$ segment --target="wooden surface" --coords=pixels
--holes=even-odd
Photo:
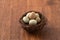
[[[60,0],[0,0],[0,40],[60,40]],[[35,35],[31,35],[26,32],[26,31],[22,29],[20,24],[19,23],[19,18],[26,12],[30,10],[38,11],[41,12],[44,16],[45,14],[45,16],[48,20],[48,22],[46,26],[46,27],[43,28],[43,30]]]

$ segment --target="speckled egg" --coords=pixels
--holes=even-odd
[[[37,21],[33,19],[29,21],[29,25],[36,25],[37,23]]]
[[[31,12],[31,14],[29,16],[30,19],[32,19],[36,18],[35,12]]]
[[[23,20],[25,23],[29,23],[29,18],[25,16],[24,18],[23,16]]]
[[[38,22],[42,21],[41,20],[40,17],[37,17],[36,20]]]

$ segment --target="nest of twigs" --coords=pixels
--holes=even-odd
[[[23,14],[19,21],[22,26],[22,28],[29,32],[35,32],[41,30],[46,24],[46,20],[45,16],[40,13],[40,12],[33,11],[29,11],[25,13],[24,16]],[[41,18],[41,21],[35,25],[30,25],[23,22],[22,18],[25,16],[26,16],[27,13],[30,13],[28,12],[33,12],[38,13],[40,18]]]

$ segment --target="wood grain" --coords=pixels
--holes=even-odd
[[[0,40],[60,40],[60,0],[0,0]],[[43,28],[42,31],[34,35],[32,35],[28,33],[24,30],[23,31],[23,27],[22,29],[21,26],[19,22],[19,19],[25,12],[30,11],[32,10],[41,12],[44,16],[45,14],[46,19],[47,17],[48,22],[46,26],[46,27]]]

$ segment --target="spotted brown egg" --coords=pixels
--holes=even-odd
[[[35,12],[31,12],[29,15],[29,18],[32,19],[36,18]]]

